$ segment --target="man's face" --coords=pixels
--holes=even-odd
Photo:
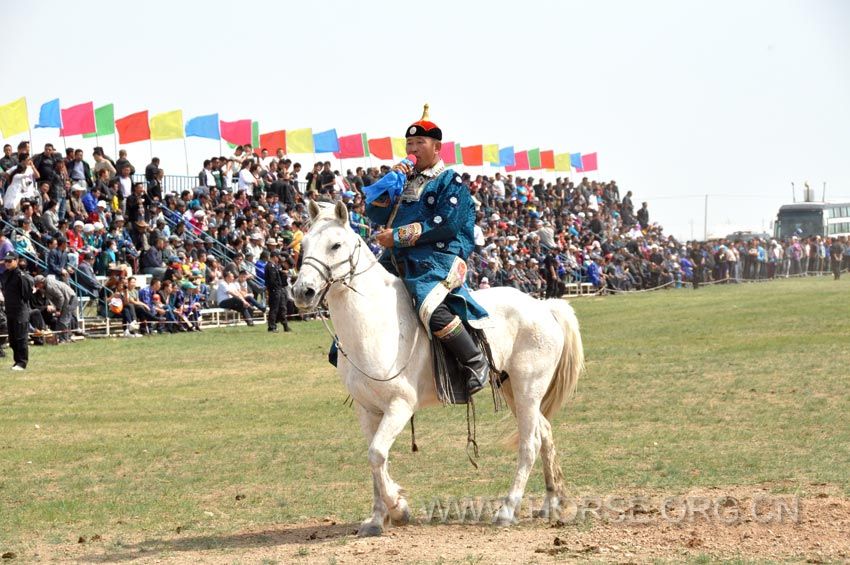
[[[4,260],[4,264],[6,268],[12,270],[17,268],[18,266],[18,259],[16,258],[14,259],[8,259]]]
[[[121,172],[122,176],[126,177],[130,175],[130,167],[128,166],[124,166],[126,167],[122,167]]]
[[[81,150],[77,150],[76,152],[75,150],[74,157],[75,161],[82,161],[83,157],[83,153]]]
[[[406,146],[407,154],[416,156],[416,169],[421,170],[433,166],[437,161],[439,157],[439,151],[441,146],[441,142],[429,137],[417,136],[407,137]]]
[[[53,151],[54,150],[52,146],[48,145],[46,145],[44,151],[45,155],[49,156],[52,155]]]
[[[12,148],[10,144],[9,146],[8,144],[4,146],[4,155],[8,157],[9,156],[10,156],[12,152]]]

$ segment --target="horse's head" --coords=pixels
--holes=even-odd
[[[366,247],[361,239],[350,228],[348,210],[345,204],[339,201],[334,205],[310,201],[308,206],[311,222],[311,226],[301,243],[301,269],[292,289],[295,305],[302,310],[314,310],[329,287],[337,282],[350,280],[360,257],[361,247]],[[361,250],[368,253],[368,247]]]

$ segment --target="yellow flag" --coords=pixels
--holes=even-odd
[[[406,147],[406,138],[393,138],[391,139],[393,154],[395,157],[404,158],[408,155]]]
[[[483,147],[483,161],[486,163],[494,163],[498,165],[500,163],[499,152],[499,144],[484,144]]]
[[[3,106],[0,106],[0,132],[5,139],[21,133],[27,132],[29,129],[28,114],[25,96],[21,98]]]
[[[554,170],[557,171],[569,172],[571,169],[570,161],[571,157],[569,153],[565,153],[563,154],[557,154],[554,156],[555,168]]]
[[[150,138],[153,140],[160,140],[179,139],[184,137],[184,127],[182,114],[182,110],[177,110],[163,113],[155,115],[150,118]]]
[[[309,154],[314,153],[314,142],[311,128],[302,128],[304,129],[286,130],[286,143],[287,153],[298,154]]]

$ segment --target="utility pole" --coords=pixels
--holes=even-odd
[[[792,202],[796,203],[796,197],[795,186],[794,182],[791,182],[792,190]]]
[[[708,203],[709,195],[707,194],[705,195],[704,210],[704,237],[703,241],[708,241],[707,232],[708,210]]]
[[[826,181],[824,181],[823,184],[822,198],[822,202],[826,202],[825,197],[826,185]]]

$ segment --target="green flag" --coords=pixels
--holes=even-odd
[[[259,152],[260,147],[259,132],[259,126],[257,121],[252,121],[252,144],[253,148]]]
[[[108,104],[95,110],[95,117],[96,133],[91,133],[83,134],[84,139],[99,136],[111,135],[115,133],[114,118],[114,104]]]
[[[539,148],[538,148],[528,150],[529,169],[538,169],[542,168]]]
[[[459,143],[455,143],[455,163],[458,164],[462,164],[463,162],[462,155],[461,146]]]
[[[364,157],[369,157],[370,153],[368,145],[367,134],[363,132],[362,137],[362,141],[364,153]]]

